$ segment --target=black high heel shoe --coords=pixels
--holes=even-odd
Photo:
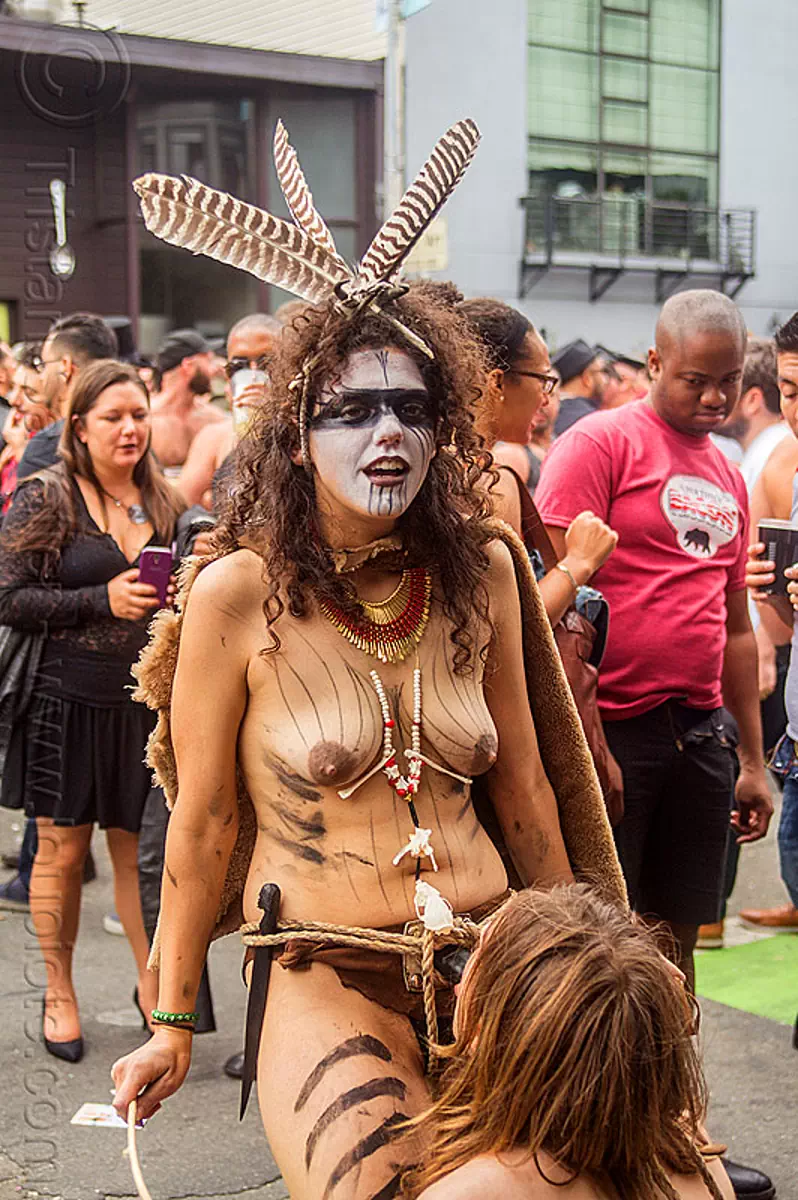
[[[72,1064],[78,1063],[84,1055],[84,1042],[82,1037],[66,1041],[54,1041],[47,1038],[44,1031],[44,1027],[46,1015],[46,997],[42,997],[42,1038],[47,1052],[57,1058]]]
[[[152,1032],[149,1027],[146,1015],[140,1004],[139,997],[138,986],[136,985],[133,994],[133,1001],[142,1018],[142,1029],[152,1037]]]

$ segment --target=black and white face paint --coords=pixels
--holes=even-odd
[[[321,394],[311,417],[309,439],[310,454],[320,486],[334,501],[360,516],[398,517],[409,507],[422,485],[435,452],[435,410],[417,364],[401,350],[390,348],[355,351],[348,359],[341,374]]]

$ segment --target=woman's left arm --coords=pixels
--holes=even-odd
[[[491,565],[487,580],[495,632],[485,685],[486,700],[498,734],[498,757],[487,778],[489,792],[508,848],[525,886],[544,886],[573,880],[573,876],[561,831],[556,798],[544,770],[528,698],[523,656],[521,609],[515,571],[509,549],[502,543],[494,541],[488,549]]]

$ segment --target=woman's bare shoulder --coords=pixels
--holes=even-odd
[[[538,1170],[533,1159],[525,1151],[511,1151],[506,1156],[485,1155],[477,1157],[439,1180],[421,1193],[419,1200],[476,1200],[492,1193],[506,1200],[605,1200],[608,1195],[584,1176],[571,1181],[567,1172],[561,1168],[546,1154],[541,1155],[541,1165],[546,1177]],[[671,1181],[682,1200],[709,1200],[709,1192],[699,1176],[671,1176]],[[734,1193],[721,1164],[714,1162],[708,1165],[724,1197],[732,1198]]]
[[[500,1157],[493,1155],[478,1156],[441,1179],[421,1193],[419,1200],[476,1200],[492,1194],[507,1200],[551,1200],[555,1197],[561,1200],[563,1193],[571,1200],[592,1200],[597,1195],[592,1191],[581,1192],[579,1182],[569,1185],[567,1176],[562,1175],[565,1189],[557,1176],[557,1182],[550,1182],[543,1178],[528,1153],[512,1152]]]
[[[517,533],[521,530],[521,510],[517,478],[510,470],[501,469],[502,464],[496,462],[493,472],[484,474],[477,485],[489,494],[493,515],[509,524]]]
[[[191,587],[186,610],[186,618],[195,621],[216,612],[228,616],[243,616],[253,610],[261,611],[265,592],[264,565],[260,556],[250,549],[239,549],[208,564],[199,571]]]
[[[437,1181],[423,1191],[418,1200],[477,1200],[488,1194],[488,1188],[503,1197],[508,1197],[509,1177],[512,1173],[492,1156],[480,1156],[461,1166]]]
[[[486,581],[492,592],[495,588],[498,592],[517,591],[518,584],[513,556],[506,542],[496,535],[485,547],[489,565],[486,575]]]

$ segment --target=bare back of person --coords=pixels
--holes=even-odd
[[[229,416],[202,398],[194,397],[189,407],[154,396],[152,403],[152,449],[162,466],[166,468],[174,468],[182,466],[188,455],[191,444],[200,431],[210,425],[223,425],[230,422]]]
[[[569,1174],[545,1154],[540,1155],[540,1170],[527,1150],[515,1149],[501,1155],[479,1156],[422,1191],[420,1200],[479,1200],[488,1195],[500,1196],[504,1200],[623,1200],[612,1187],[599,1184],[583,1176],[569,1183]],[[669,1179],[681,1200],[709,1200],[710,1192],[698,1175],[677,1175],[669,1172]],[[734,1192],[718,1159],[709,1159],[707,1165],[725,1200],[734,1200]],[[650,1200],[660,1200],[661,1193]]]

